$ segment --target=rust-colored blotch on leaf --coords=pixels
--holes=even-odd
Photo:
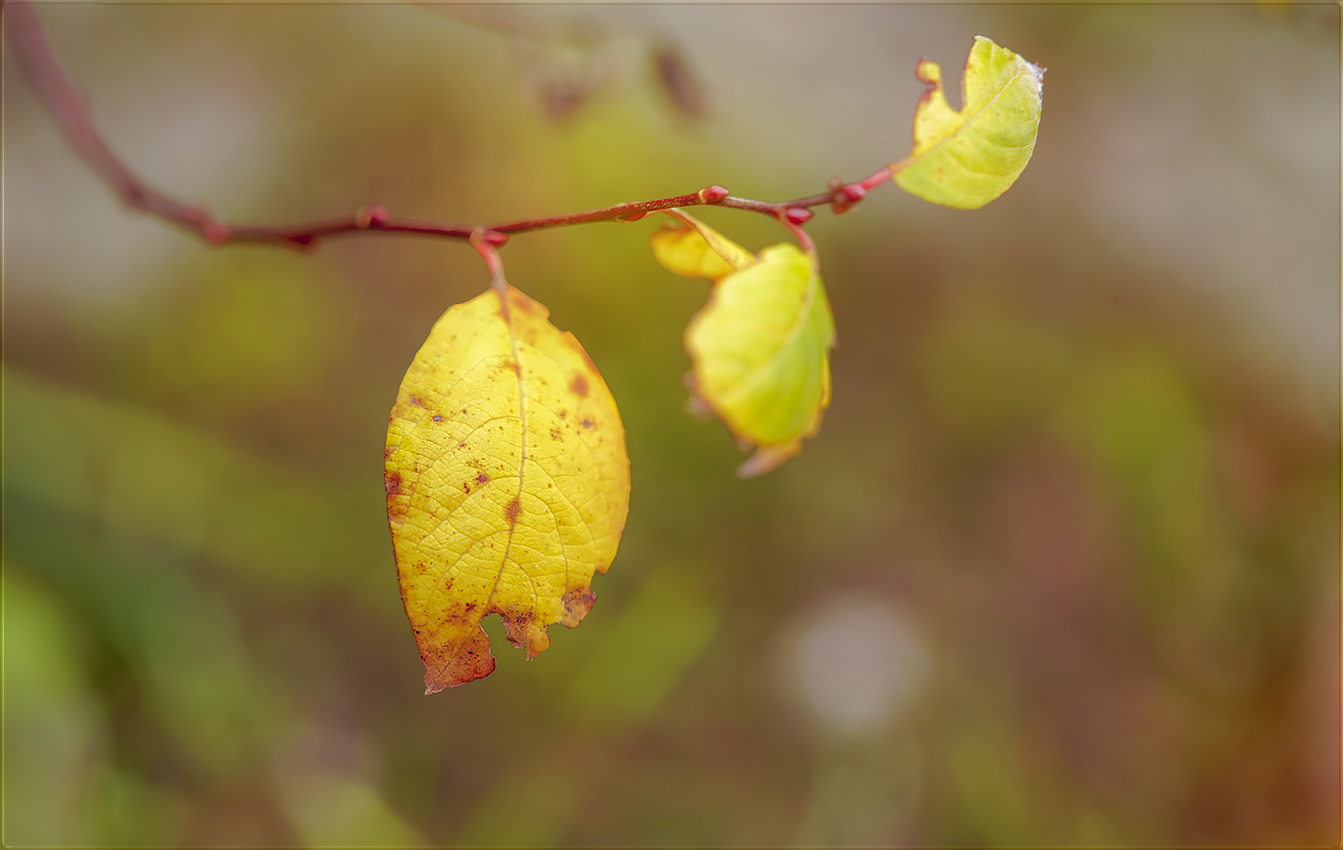
[[[549,647],[548,625],[576,626],[597,599],[589,586],[594,573],[604,573],[615,555],[628,511],[629,465],[619,413],[604,380],[574,337],[553,327],[544,307],[507,285],[449,309],[437,322],[406,374],[389,419],[386,456],[387,504],[403,599],[425,667],[427,694],[487,676],[496,666],[481,620],[496,613],[502,616],[506,638],[532,658]]]

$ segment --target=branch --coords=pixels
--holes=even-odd
[[[29,77],[40,99],[57,119],[69,143],[117,192],[126,204],[198,231],[210,242],[219,241],[216,231],[219,227],[205,211],[179,202],[144,184],[111,151],[92,125],[85,106],[51,50],[36,14],[29,4],[6,4],[5,29],[20,64]]]
[[[205,208],[181,202],[147,184],[128,168],[108,146],[92,123],[87,106],[65,73],[50,46],[32,3],[6,3],[4,27],[19,63],[76,153],[113,187],[125,204],[198,234],[212,246],[242,241],[310,246],[324,238],[348,234],[377,232],[415,234],[465,240],[484,237],[495,247],[507,242],[508,234],[601,221],[636,221],[650,213],[675,207],[713,205],[770,215],[794,229],[811,218],[810,207],[829,205],[836,214],[846,211],[890,177],[889,166],[862,180],[851,184],[832,178],[827,192],[777,204],[733,197],[722,186],[711,186],[692,194],[639,202],[626,202],[599,209],[483,226],[429,223],[392,218],[385,207],[376,204],[359,209],[352,216],[299,224],[267,226],[223,224],[215,220]]]

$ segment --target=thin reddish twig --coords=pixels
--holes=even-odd
[[[486,234],[492,247],[504,244],[506,234],[603,221],[635,221],[651,213],[675,207],[712,205],[767,214],[795,227],[809,218],[808,208],[829,204],[835,213],[842,213],[858,202],[872,188],[890,179],[889,166],[854,184],[832,179],[828,191],[780,204],[733,197],[723,187],[714,185],[695,193],[647,201],[622,203],[604,208],[484,226],[427,223],[391,217],[383,205],[364,206],[352,216],[290,225],[229,225],[217,222],[205,208],[181,202],[149,185],[128,168],[109,147],[92,123],[86,104],[64,72],[30,3],[6,3],[4,27],[21,67],[29,77],[41,101],[53,113],[71,147],[110,184],[126,204],[194,232],[214,246],[233,241],[264,242],[309,246],[324,238],[348,234],[378,232],[412,234],[470,240],[473,234]]]

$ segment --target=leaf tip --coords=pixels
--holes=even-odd
[[[735,474],[738,479],[745,480],[766,474],[776,469],[788,460],[800,453],[802,446],[801,441],[797,440],[790,443],[759,447],[751,457],[737,467]]]
[[[495,670],[496,663],[489,646],[489,639],[485,631],[478,624],[462,638],[439,645],[430,640],[424,640],[422,635],[417,634],[425,670],[426,695],[436,693],[448,688],[453,688],[487,676]]]
[[[921,57],[915,68],[915,75],[917,80],[932,89],[940,88],[941,82],[941,68],[937,62]],[[982,38],[977,35],[976,39]]]

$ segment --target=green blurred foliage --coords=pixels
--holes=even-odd
[[[1338,836],[1338,8],[990,7],[409,7],[43,6],[51,37],[114,147],[153,184],[249,224],[323,218],[372,202],[423,220],[472,222],[555,213],[721,185],[772,201],[819,191],[832,172],[855,179],[906,151],[919,54],[955,69],[978,32],[1049,68],[1039,147],[1019,184],[984,210],[958,214],[883,188],[840,219],[822,211],[811,224],[837,321],[833,405],[803,454],[759,481],[733,479],[740,457],[722,426],[685,415],[683,329],[708,287],[662,271],[647,253],[648,221],[518,235],[503,251],[509,278],[585,344],[621,405],[633,468],[630,525],[591,615],[530,664],[487,622],[500,662],[491,678],[429,698],[397,589],[380,482],[386,416],[405,368],[439,313],[487,285],[481,262],[462,244],[395,236],[335,239],[313,252],[234,246],[216,249],[122,208],[64,146],[19,73],[5,73],[4,624],[5,843],[47,845],[1329,844]],[[671,45],[702,90],[703,112],[679,112],[651,57]],[[764,217],[708,209],[704,220],[754,251],[783,233]],[[916,649],[862,639],[862,611],[884,611]],[[841,702],[872,722],[837,726]],[[833,647],[820,665],[802,647]]]

